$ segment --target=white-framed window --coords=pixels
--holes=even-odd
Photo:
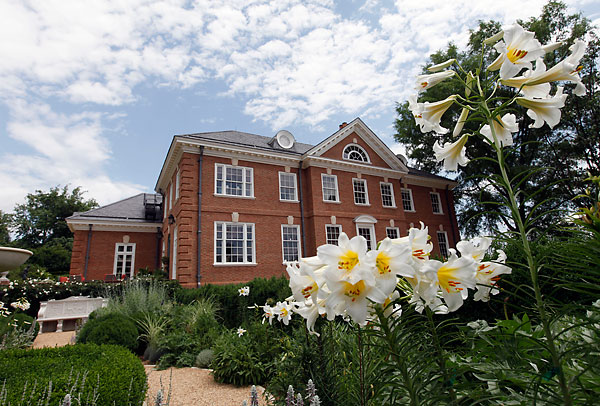
[[[175,193],[175,200],[176,202],[179,198],[180,194],[180,172],[178,169],[176,174]]]
[[[114,262],[113,273],[117,278],[121,278],[124,275],[130,277],[134,276],[135,256],[135,251],[136,243],[117,243],[115,246],[115,255]]]
[[[321,174],[322,181],[322,185],[323,201],[328,202],[339,202],[339,196],[338,189],[337,176],[335,175]]]
[[[217,163],[215,166],[215,194],[221,196],[254,197],[253,174],[253,169],[248,167],[235,166]]]
[[[342,159],[349,160],[361,162],[370,163],[369,157],[366,151],[360,146],[356,144],[349,144],[343,149]]]
[[[298,225],[282,225],[282,243],[283,261],[286,262],[298,261],[300,257],[300,229]]]
[[[171,181],[169,189],[169,203],[168,210],[170,211],[172,209],[173,197],[173,184]]]
[[[446,259],[449,255],[449,246],[448,242],[447,233],[444,231],[437,231],[437,237],[439,246],[440,254]]]
[[[176,225],[173,232],[173,239],[172,258],[171,279],[176,279],[177,273],[177,260],[178,238],[178,229]]]
[[[394,208],[396,207],[395,202],[395,200],[393,190],[393,185],[390,183],[384,182],[380,182],[380,187],[382,202],[383,207]]]
[[[402,202],[404,211],[408,211],[413,212],[415,211],[413,202],[412,189],[402,188],[401,190]]]
[[[367,183],[365,179],[353,179],[353,187],[354,201],[356,205],[369,205]]]
[[[215,264],[255,264],[255,247],[254,224],[252,223],[215,222]]]
[[[400,237],[399,230],[399,228],[397,227],[386,227],[386,236],[391,239],[396,239]]]
[[[285,201],[292,201],[297,202],[298,200],[296,174],[294,173],[279,172],[279,192],[280,200]]]
[[[439,193],[435,192],[430,192],[430,195],[433,213],[436,214],[443,214],[443,213],[440,196]]]
[[[340,235],[342,231],[342,229],[341,225],[332,225],[328,224],[324,227],[326,227],[326,242],[327,244],[338,245],[338,240]]]
[[[374,225],[372,224],[366,224],[357,224],[356,229],[357,227],[357,235],[362,236],[366,239],[367,243],[367,249],[370,250],[375,249],[376,243]]]

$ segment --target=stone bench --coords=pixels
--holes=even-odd
[[[85,323],[90,313],[98,308],[107,307],[108,299],[102,298],[94,298],[79,296],[73,296],[68,298],[59,300],[51,300],[40,303],[40,309],[37,317],[37,321],[40,326],[40,333],[57,331],[56,332],[75,330],[78,322]]]

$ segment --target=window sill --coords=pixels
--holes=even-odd
[[[397,209],[397,206],[382,206],[383,208],[390,209]]]
[[[414,210],[404,210],[404,212],[412,213],[416,213],[416,211]]]
[[[323,200],[324,203],[337,204],[341,204],[341,201],[337,201]]]
[[[244,199],[248,199],[252,200],[257,199],[253,196],[245,196],[229,195],[213,193],[215,197],[229,198]]]
[[[280,202],[287,203],[299,203],[299,200],[289,200],[279,199]]]
[[[366,207],[370,207],[371,205],[367,203],[366,204],[360,203],[356,203],[355,201],[355,205],[358,206]]]
[[[444,213],[442,212],[433,212],[434,215],[444,215]]]
[[[259,264],[255,263],[213,263],[213,266],[223,267],[242,266],[256,266]]]

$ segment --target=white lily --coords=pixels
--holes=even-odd
[[[477,285],[477,290],[474,296],[474,301],[481,301],[488,302],[490,294],[496,295],[500,292],[496,285],[500,275],[505,274],[511,274],[512,269],[504,264],[506,257],[505,253],[501,250],[498,250],[499,256],[494,262],[481,262],[478,266],[476,275]]]
[[[287,302],[277,302],[276,306],[273,309],[278,318],[278,321],[282,321],[285,325],[288,325],[291,318],[293,306]]]
[[[461,113],[453,131],[453,136],[458,136],[462,130],[467,119],[469,113],[469,109],[465,107],[465,108],[462,109]]]
[[[437,102],[431,103],[427,102],[423,103],[418,103],[415,95],[409,97],[409,108],[413,114],[416,122],[420,126],[421,132],[426,133],[432,131],[442,134],[448,133],[448,128],[441,127],[440,122],[442,116],[455,101],[457,96],[456,95],[452,95],[445,99]]]
[[[558,86],[556,93],[553,97],[542,99],[523,97],[516,98],[517,103],[524,107],[528,108],[527,115],[534,120],[533,124],[529,125],[530,128],[541,128],[545,122],[550,128],[552,128],[559,123],[561,115],[561,108],[564,107],[567,95],[563,93],[563,88]]]
[[[375,284],[386,296],[390,296],[396,287],[398,276],[410,277],[414,277],[414,270],[412,266],[411,251],[408,245],[402,245],[394,244],[391,239],[385,238],[380,244],[378,249],[372,252],[375,256]]]
[[[267,320],[269,321],[269,324],[272,324],[272,321],[275,315],[275,313],[274,308],[266,304],[262,307],[264,313],[262,322],[264,325],[264,321]]]
[[[535,85],[531,85],[525,86],[524,84],[533,76],[539,75],[546,72],[546,67],[541,57],[536,60],[535,69],[532,71],[528,71],[522,76],[500,81],[505,85],[520,89],[521,93],[526,97],[537,98],[544,98],[548,96],[551,89],[550,83],[543,83]]]
[[[289,284],[295,300],[299,302],[309,299],[316,303],[319,287],[324,285],[324,280],[322,274],[322,267],[315,269],[306,259],[300,259],[299,264],[293,263],[288,263],[286,269],[287,272],[290,278]]]
[[[503,40],[493,45],[500,54],[498,58],[488,67],[488,70],[493,71],[500,69],[500,78],[505,79],[512,78],[524,68],[531,69],[531,62],[545,53],[538,40],[534,38],[534,33],[529,31],[525,31],[520,25],[515,23],[503,32]]]
[[[443,147],[436,141],[433,146],[436,161],[444,161],[444,169],[450,171],[456,171],[458,166],[458,165],[465,166],[470,161],[466,156],[466,150],[465,146],[469,136],[469,134],[464,134],[460,139],[453,143],[445,143]]]
[[[465,256],[473,258],[474,261],[478,262],[482,261],[484,257],[492,242],[492,239],[487,237],[476,237],[472,239],[467,241],[459,241],[456,246],[458,251],[461,253],[461,256]]]
[[[237,331],[238,337],[240,337],[246,333],[246,330],[242,328],[238,328]]]
[[[447,261],[443,263],[439,261],[433,260],[428,261],[424,266],[423,273],[428,274],[431,279],[436,280],[449,311],[455,311],[460,307],[468,296],[467,288],[475,288],[476,284],[476,271],[477,267],[475,262],[472,258],[465,256],[459,258],[454,250],[450,249],[451,254]]]
[[[344,281],[333,286],[330,286],[331,292],[326,300],[326,305],[328,317],[332,312],[341,316],[344,312],[353,319],[352,320],[358,324],[365,324],[368,314],[368,309],[371,301],[378,303],[384,303],[388,296],[376,286],[364,280],[361,280],[354,284]]]
[[[423,91],[428,89],[445,80],[454,76],[455,72],[451,70],[446,70],[448,71],[439,72],[431,74],[417,76],[416,81],[415,89],[419,91]]]
[[[587,45],[586,41],[578,40],[570,47],[571,54],[565,59],[548,70],[538,70],[529,76],[525,76],[517,78],[519,82],[519,86],[533,86],[556,81],[566,81],[577,84],[573,94],[580,96],[586,95],[586,89],[578,74],[581,69],[579,63],[585,52]],[[503,81],[502,83],[514,87],[514,83]]]
[[[302,316],[306,321],[308,331],[312,334],[319,336],[319,334],[314,331],[314,326],[318,317],[322,315],[326,314],[326,309],[324,305],[325,301],[323,299],[319,299],[316,304],[306,303],[296,303],[297,308],[294,311]]]
[[[355,236],[350,240],[346,234],[342,232],[338,239],[338,245],[326,244],[317,248],[317,258],[324,264],[323,275],[330,289],[334,289],[333,285],[340,282],[347,282],[351,284],[355,284],[365,278],[374,283],[374,276],[372,269],[375,264],[375,259],[372,255],[367,257],[367,244],[365,238],[361,236]]]
[[[513,144],[513,141],[511,133],[518,131],[518,125],[516,122],[516,115],[508,113],[504,115],[501,119],[497,119],[493,120],[494,131],[498,142],[500,146],[509,146]],[[479,132],[487,139],[490,144],[494,143],[494,139],[490,125],[484,125]]]
[[[429,242],[430,238],[428,231],[428,227],[425,226],[423,222],[420,222],[421,228],[419,229],[412,227],[409,230],[408,236],[391,240],[393,244],[407,245],[412,252],[413,266],[415,269],[421,266],[421,262],[428,260],[430,254],[433,249],[433,244]]]
[[[452,65],[456,60],[456,59],[452,58],[454,59],[450,59],[442,63],[434,65],[428,68],[427,69],[431,72],[438,72]]]

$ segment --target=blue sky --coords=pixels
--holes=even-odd
[[[450,41],[465,45],[469,28],[475,28],[478,20],[492,18],[507,24],[539,14],[545,0],[461,0],[389,1],[367,0],[279,0],[275,1],[245,0],[154,1],[4,0],[0,3],[0,198],[0,210],[9,212],[31,192],[59,185],[80,186],[102,205],[141,192],[152,192],[173,135],[233,129],[272,137],[280,129],[290,130],[300,142],[316,144],[337,130],[339,123],[359,117],[395,151],[403,151],[393,140],[394,105],[413,93],[413,79],[431,52],[444,47]],[[600,26],[600,5],[597,1],[567,0],[571,11],[580,11]]]

